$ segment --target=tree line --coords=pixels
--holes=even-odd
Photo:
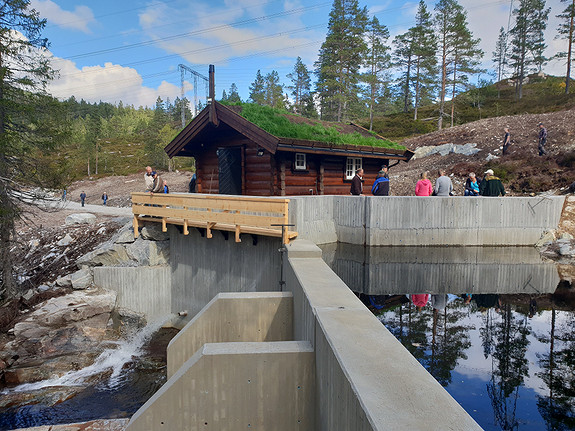
[[[249,89],[248,102],[285,109],[309,117],[318,116],[327,121],[341,121],[368,117],[371,131],[374,117],[397,112],[413,112],[413,119],[418,120],[418,108],[434,103],[438,106],[437,128],[441,130],[446,119],[454,126],[456,96],[472,87],[471,76],[488,72],[479,66],[485,54],[480,48],[480,39],[475,37],[469,27],[467,10],[455,0],[438,0],[431,11],[423,0],[419,2],[413,26],[390,41],[389,29],[375,17],[369,18],[367,8],[360,6],[358,0],[334,0],[329,19],[327,34],[311,71],[298,56],[292,72],[287,75],[289,85],[282,85],[278,71],[273,70],[264,76],[259,69]],[[511,12],[509,29],[501,28],[492,59],[498,82],[507,77],[514,81],[516,100],[523,97],[523,86],[529,73],[542,72],[542,67],[553,58],[565,58],[567,67],[564,92],[569,93],[570,66],[573,61],[571,50],[574,34],[575,0],[560,0],[568,5],[558,16],[560,20],[556,38],[566,40],[566,50],[548,59],[543,55],[547,46],[544,36],[551,8],[546,7],[545,0],[521,0]],[[223,91],[222,100],[233,103],[242,102],[234,82],[228,92]],[[312,75],[317,79],[312,88]]]

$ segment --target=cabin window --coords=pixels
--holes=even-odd
[[[350,180],[354,177],[357,170],[362,168],[362,159],[360,158],[354,158],[348,157],[346,163],[346,179]]]
[[[307,166],[306,165],[306,154],[304,153],[296,153],[295,156],[295,170],[306,170]]]

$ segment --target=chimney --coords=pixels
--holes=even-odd
[[[215,99],[215,66],[213,65],[209,65],[209,96],[208,103],[212,103]]]

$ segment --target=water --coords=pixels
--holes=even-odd
[[[341,244],[324,246],[324,259],[394,335],[485,430],[562,430],[575,429],[575,290],[560,285],[556,265],[542,260],[536,250],[529,248],[437,248],[387,247],[367,248]]]
[[[80,422],[96,419],[128,418],[155,393],[165,382],[165,353],[168,341],[176,334],[174,330],[159,330],[163,322],[154,322],[135,332],[125,340],[115,343],[110,343],[110,347],[104,350],[92,365],[77,371],[71,371],[59,378],[21,385],[4,390],[0,396],[20,396],[22,401],[16,406],[0,410],[0,430],[9,430],[43,425]],[[53,403],[61,398],[65,401]]]

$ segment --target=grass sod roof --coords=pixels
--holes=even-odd
[[[247,120],[269,133],[279,138],[288,138],[322,142],[339,145],[346,145],[405,150],[404,146],[377,136],[376,134],[352,125],[341,123],[332,123],[309,119],[281,110],[255,104],[243,103],[226,106]]]

